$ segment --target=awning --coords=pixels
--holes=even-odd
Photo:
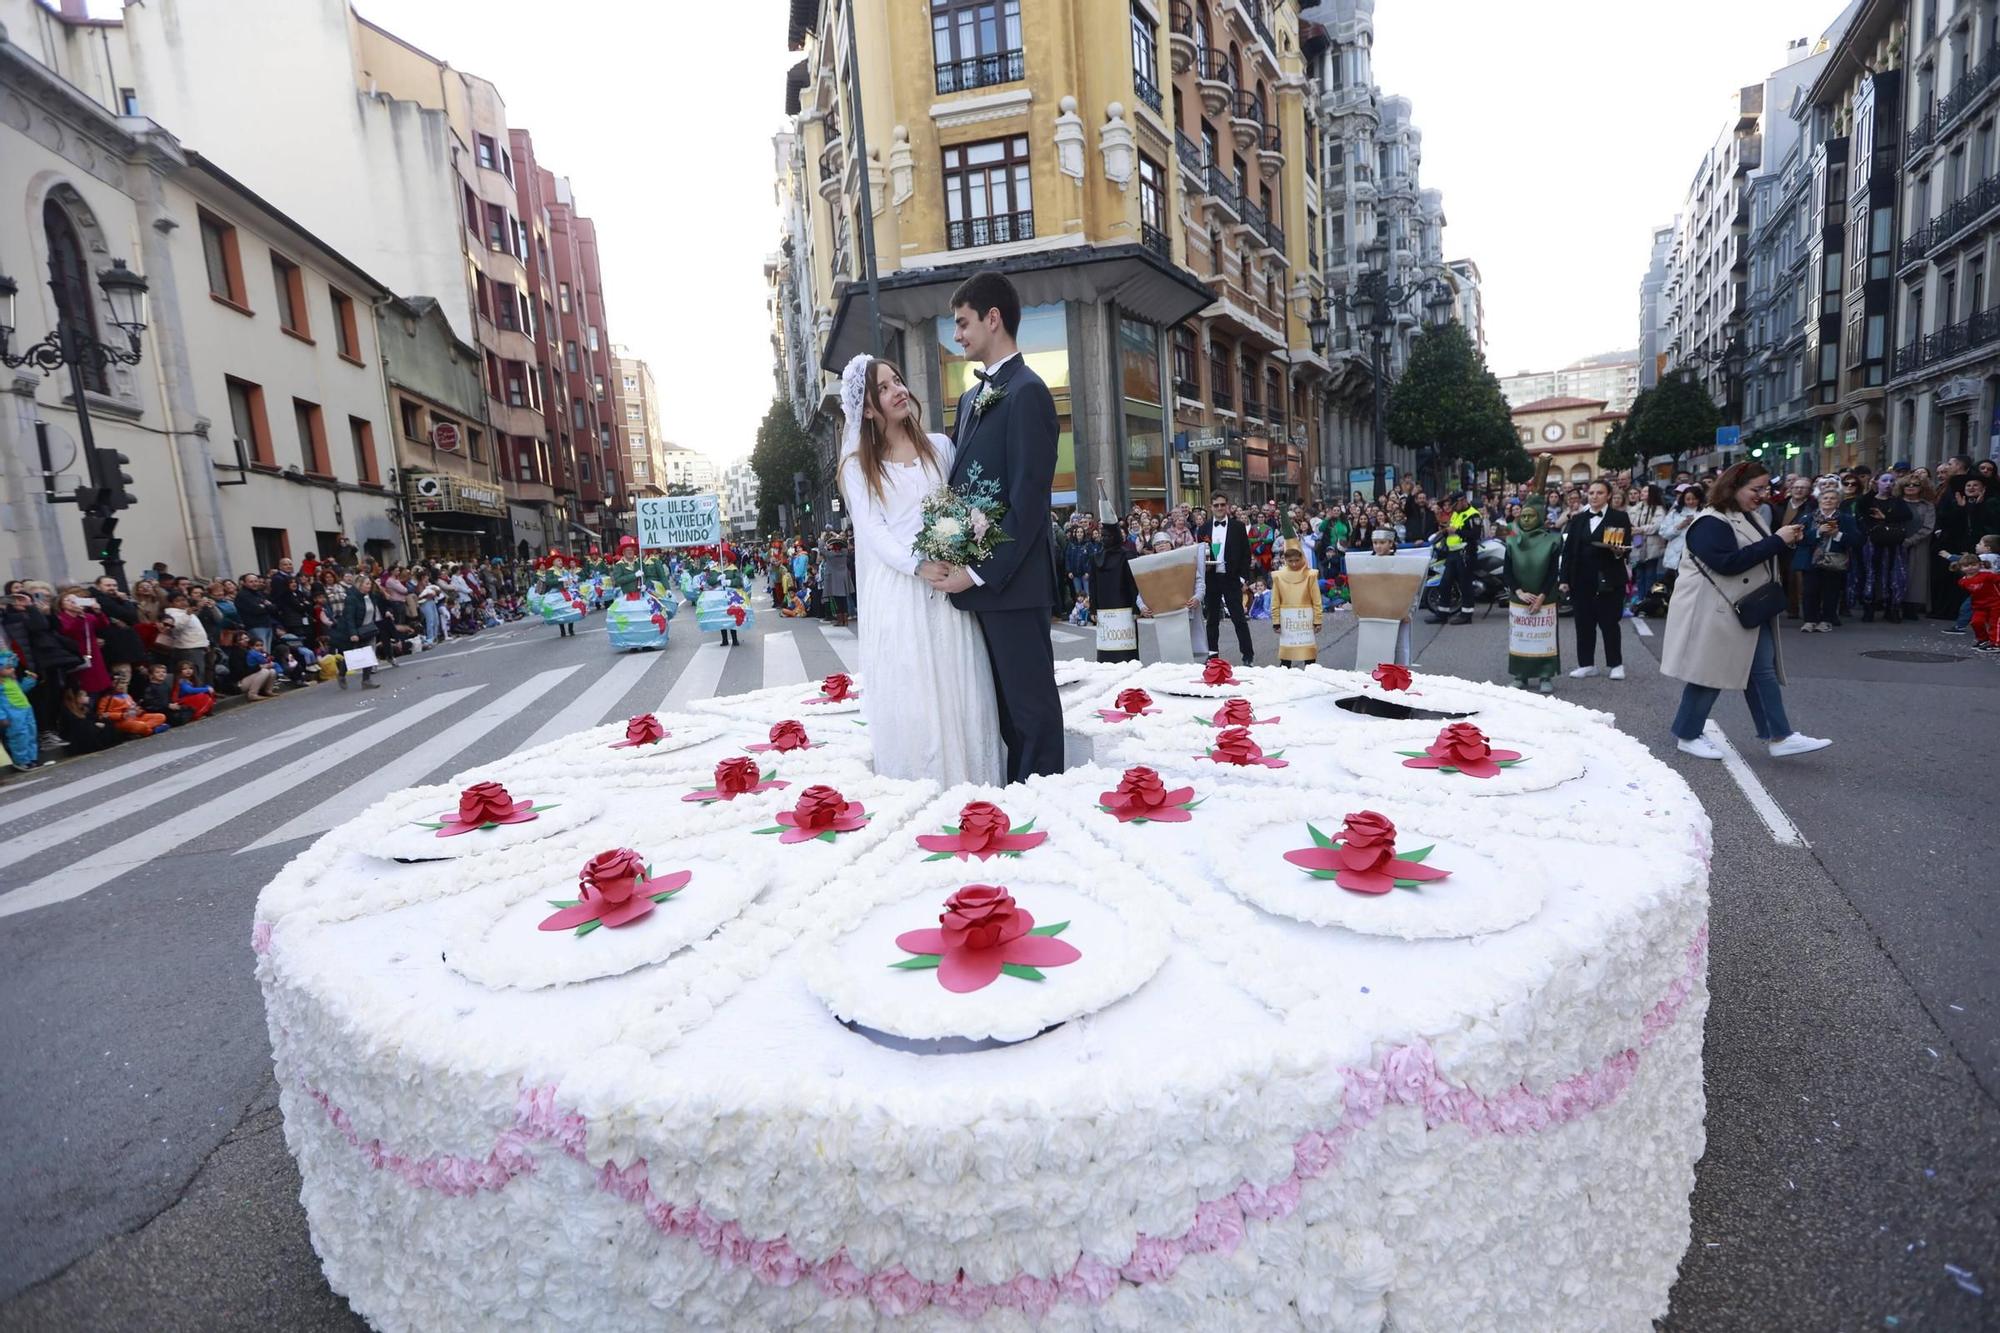
[[[1106,247],[1075,246],[1001,258],[969,258],[964,263],[895,272],[879,280],[880,309],[885,324],[911,327],[949,313],[948,300],[957,285],[975,272],[992,269],[1013,281],[1024,308],[1064,301],[1115,302],[1127,317],[1169,328],[1214,303],[1213,293],[1193,276],[1169,264],[1141,245],[1126,244]],[[866,282],[850,281],[841,288],[821,367],[830,372],[839,371],[854,355],[870,350]]]

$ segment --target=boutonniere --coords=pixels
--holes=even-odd
[[[974,411],[982,415],[1005,397],[1006,391],[1004,386],[989,382],[982,389],[975,401]]]

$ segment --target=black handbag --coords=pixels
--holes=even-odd
[[[1781,580],[1774,569],[1772,580],[1755,588],[1741,598],[1730,602],[1739,624],[1746,629],[1758,629],[1785,613],[1788,608],[1788,599]],[[1725,600],[1729,600],[1700,559],[1689,553],[1688,558],[1694,560],[1695,566]],[[1752,519],[1752,525],[1762,532],[1762,528]]]

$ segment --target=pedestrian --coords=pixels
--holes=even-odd
[[[186,664],[195,668],[197,683],[205,681],[207,674],[207,660],[210,641],[207,629],[192,609],[187,595],[176,592],[169,597],[158,645],[177,674],[180,665]]]
[[[1218,491],[1211,498],[1211,519],[1197,535],[1207,548],[1202,557],[1206,566],[1206,598],[1205,609],[1206,651],[1211,657],[1218,654],[1218,632],[1225,607],[1237,634],[1242,662],[1246,667],[1254,664],[1254,652],[1244,605],[1243,585],[1250,572],[1250,551],[1248,533],[1242,521],[1233,514],[1230,496]],[[1094,604],[1103,607],[1102,595],[1093,597]],[[1108,533],[1104,545],[1111,545]]]
[[[1592,481],[1586,489],[1586,508],[1570,520],[1564,532],[1561,591],[1570,596],[1575,624],[1579,666],[1569,673],[1572,678],[1592,677],[1601,674],[1595,663],[1596,637],[1602,636],[1610,680],[1624,680],[1621,627],[1631,532],[1630,516],[1610,505],[1611,490],[1607,481]]]
[[[1801,579],[1800,613],[1803,619],[1802,632],[1828,632],[1841,626],[1840,607],[1851,557],[1865,545],[1859,522],[1839,505],[1839,493],[1831,486],[1823,488],[1817,498],[1817,508],[1802,520],[1807,535],[1793,551],[1788,563]]]
[[[1632,524],[1632,555],[1631,578],[1632,590],[1627,602],[1627,615],[1634,614],[1651,596],[1661,572],[1666,542],[1659,534],[1660,523],[1670,512],[1659,486],[1650,484],[1643,487],[1632,487],[1628,493],[1628,516]]]
[[[29,771],[39,765],[39,725],[27,695],[36,687],[38,680],[32,673],[22,671],[20,655],[10,649],[0,647],[0,737],[13,767],[19,771]]]
[[[81,685],[71,684],[63,690],[57,712],[56,731],[72,755],[88,754],[109,748],[125,740],[124,733],[95,715],[89,691]]]
[[[1705,510],[1688,531],[1684,564],[1689,575],[1676,588],[1664,634],[1661,673],[1685,682],[1680,704],[1670,729],[1681,752],[1707,759],[1722,759],[1725,751],[1703,734],[1711,709],[1723,690],[1742,689],[1759,738],[1767,742],[1774,758],[1825,749],[1832,742],[1793,731],[1783,706],[1782,646],[1775,625],[1785,606],[1779,562],[1804,539],[1804,529],[1795,523],[1768,534],[1749,513],[1769,494],[1769,474],[1761,463],[1747,461],[1729,466],[1711,486]]]
[[[80,658],[79,664],[73,669],[71,679],[95,697],[111,689],[112,677],[103,651],[102,634],[108,622],[93,600],[84,598],[79,591],[66,591],[62,597],[55,625]]]
[[[1985,653],[2000,653],[2000,570],[1985,567],[1980,555],[1968,552],[1960,556],[1956,567],[1961,588],[1968,594],[1968,604],[1972,607],[1971,628],[1976,637],[1976,650]]]
[[[849,619],[849,604],[854,588],[852,554],[844,537],[830,533],[822,546],[821,565],[825,598],[837,626],[847,626]]]
[[[329,644],[337,653],[337,678],[342,689],[347,688],[348,667],[346,654],[363,648],[372,653],[379,634],[372,594],[374,583],[365,576],[358,576],[354,587],[345,591],[337,617],[332,620],[329,631]],[[374,666],[363,666],[361,688],[365,690],[381,688],[372,679]]]

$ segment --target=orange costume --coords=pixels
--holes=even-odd
[[[129,693],[115,691],[102,696],[98,706],[99,718],[115,727],[122,734],[137,736],[150,735],[167,728],[167,719],[161,714],[143,712]]]

